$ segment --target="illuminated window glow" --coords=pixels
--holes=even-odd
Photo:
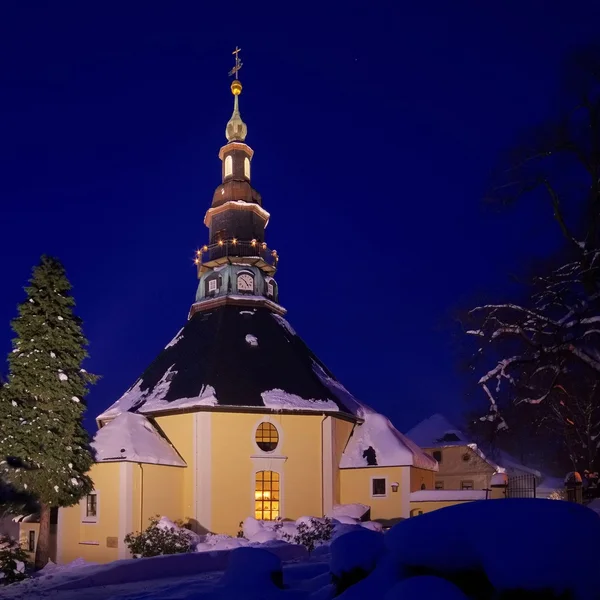
[[[244,160],[244,174],[247,179],[250,179],[250,161],[248,157],[247,156]]]
[[[280,514],[280,479],[278,473],[271,471],[260,471],[256,473],[255,486],[255,518],[258,520],[274,520],[278,518]]]
[[[277,429],[270,423],[264,422],[259,425],[256,431],[255,440],[258,447],[265,452],[271,452],[275,450],[279,441],[279,437]]]

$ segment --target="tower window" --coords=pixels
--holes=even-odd
[[[227,177],[232,175],[233,169],[233,164],[232,157],[233,156],[229,155],[225,158],[224,169],[224,177]]]
[[[259,520],[274,520],[278,518],[280,514],[280,508],[279,504],[280,498],[280,474],[272,471],[258,471],[255,477],[255,492],[254,496],[255,502],[255,518]]]
[[[265,452],[271,452],[276,449],[279,441],[279,435],[275,426],[267,422],[261,423],[256,431],[255,440],[258,447]]]
[[[272,297],[273,295],[274,297],[274,287],[273,283],[269,282],[267,284],[267,294]]]
[[[217,290],[217,280],[215,279],[208,281],[208,290],[209,292],[213,292]]]
[[[248,157],[247,156],[244,160],[244,174],[247,179],[250,179],[250,161]]]

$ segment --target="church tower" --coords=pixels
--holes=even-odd
[[[267,306],[279,315],[286,312],[278,303],[278,289],[274,277],[279,259],[277,251],[269,248],[265,240],[265,232],[270,215],[262,206],[262,197],[251,185],[251,163],[254,152],[246,143],[247,127],[240,114],[239,102],[243,87],[236,74],[242,66],[239,58],[239,49],[235,49],[236,63],[231,72],[236,77],[231,86],[234,102],[234,109],[225,131],[227,142],[219,151],[219,157],[222,163],[221,174],[222,182],[215,190],[210,208],[206,212],[204,222],[209,230],[208,243],[198,250],[195,260],[198,270],[199,285],[190,316],[197,312],[228,304],[238,305]]]

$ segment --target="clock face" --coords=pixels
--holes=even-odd
[[[237,279],[237,286],[239,291],[248,292],[253,291],[253,277],[248,274],[240,274]]]

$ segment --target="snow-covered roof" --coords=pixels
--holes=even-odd
[[[542,473],[538,470],[525,465],[508,453],[502,450],[497,450],[497,458],[504,468],[511,474],[515,471],[531,474],[538,478],[542,478]]]
[[[465,501],[486,500],[486,490],[420,490],[410,493],[410,501],[429,502],[452,502]]]
[[[353,468],[373,466],[413,466],[429,470],[438,470],[437,462],[423,451],[413,442],[398,431],[386,417],[373,411],[364,405],[360,413],[364,420],[362,424],[356,425],[351,437],[343,453],[340,463],[340,468]]]
[[[95,436],[92,445],[96,455],[96,462],[127,461],[161,465],[186,466],[186,464],[166,439],[162,437],[146,417],[134,413],[126,412],[119,415],[98,431]]]
[[[204,407],[250,408],[269,409],[276,411],[309,411],[341,413],[355,417],[361,405],[334,377],[312,352],[284,318],[261,306],[251,309],[235,306],[222,306],[206,312],[196,312],[133,385],[111,406],[96,418],[100,421],[109,420],[122,413],[131,412],[151,415],[166,411]]]
[[[467,445],[470,441],[465,434],[448,421],[445,416],[438,413],[422,421],[405,434],[421,448],[431,448],[453,446]]]

